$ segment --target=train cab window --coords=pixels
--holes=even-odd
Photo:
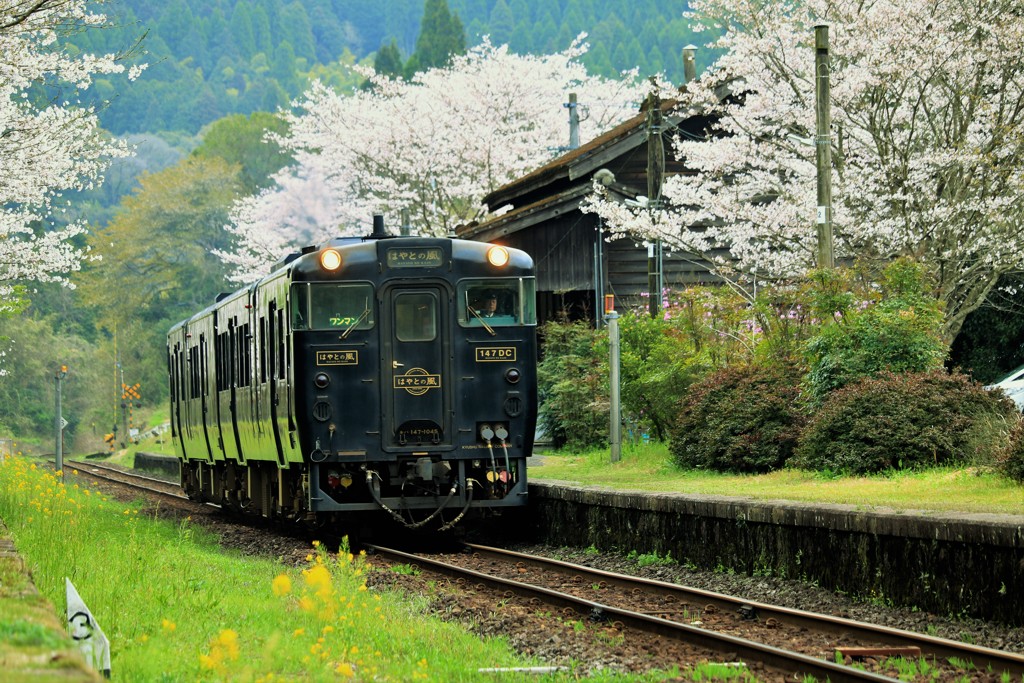
[[[374,289],[369,283],[307,283],[293,286],[292,303],[293,329],[328,330],[347,332],[372,328],[375,323],[373,308]]]
[[[437,336],[437,299],[432,293],[422,292],[398,293],[394,299],[394,326],[396,338],[403,342],[415,342],[434,341]]]
[[[494,327],[536,324],[535,282],[534,278],[504,278],[502,279],[478,279],[461,281],[458,288],[459,321],[462,326],[484,326]]]

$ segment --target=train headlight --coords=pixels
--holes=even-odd
[[[313,379],[314,384],[317,388],[321,389],[325,389],[330,383],[330,378],[326,373],[320,372],[315,375]]]
[[[510,257],[508,249],[501,246],[492,246],[487,253],[488,262],[495,267],[503,267],[508,264]]]
[[[506,380],[511,384],[516,384],[520,380],[521,374],[519,370],[515,368],[511,368],[506,371],[505,376]]]
[[[342,264],[342,258],[340,252],[334,248],[329,248],[322,251],[320,255],[320,263],[323,268],[328,271],[334,271],[339,269]]]

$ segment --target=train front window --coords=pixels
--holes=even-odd
[[[483,326],[494,327],[536,324],[535,285],[535,278],[468,279],[461,281],[458,287],[459,321],[462,326]]]
[[[308,314],[305,319],[309,321],[307,329],[339,331],[346,335],[351,331],[369,329],[375,325],[373,309],[374,289],[369,283],[346,284],[330,283],[310,283],[306,285],[295,285],[293,296],[294,306],[308,298]],[[308,297],[299,296],[298,292],[304,287],[308,287]],[[301,318],[301,314],[294,314],[293,321]]]
[[[394,322],[396,337],[401,342],[416,342],[433,341],[437,336],[437,312],[436,300],[433,294],[424,292],[412,292],[397,294],[394,299]]]

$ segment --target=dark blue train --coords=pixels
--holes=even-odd
[[[181,485],[190,497],[222,503],[266,517],[331,523],[356,514],[387,515],[412,528],[450,528],[470,511],[526,505],[526,461],[532,450],[536,420],[536,332],[535,279],[532,259],[522,251],[492,244],[444,238],[392,237],[384,232],[382,217],[374,216],[374,232],[366,238],[339,238],[288,257],[263,279],[227,296],[170,329],[167,343],[173,439],[181,467]]]

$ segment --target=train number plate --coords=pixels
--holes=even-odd
[[[476,362],[491,362],[516,361],[516,347],[478,347],[476,350]]]

